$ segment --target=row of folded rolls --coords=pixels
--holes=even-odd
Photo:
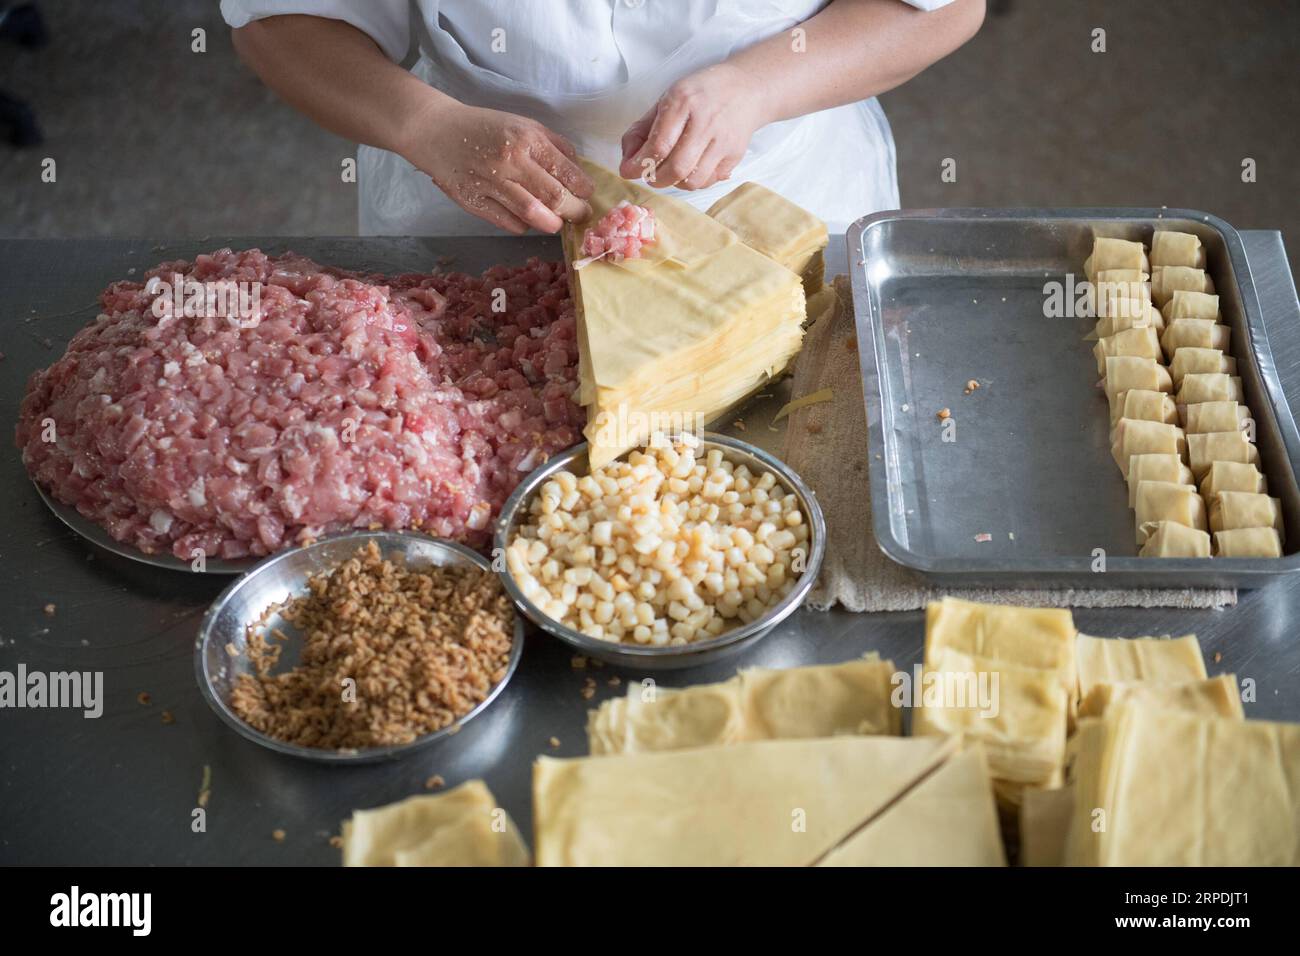
[[[1149,255],[1143,242],[1098,236],[1084,268],[1092,287],[1092,306],[1096,317],[1094,355],[1110,414],[1112,454],[1129,487],[1129,506],[1135,511],[1136,541],[1142,556],[1168,557],[1281,557],[1284,531],[1279,499],[1269,497],[1254,438],[1254,420],[1247,405],[1231,348],[1231,329],[1223,323],[1213,281],[1206,271],[1206,251],[1198,236],[1169,230],[1154,231]]]
[[[1242,694],[1232,673],[1209,677],[1197,638],[1097,638],[1079,634],[1069,610],[1004,607],[946,598],[927,607],[924,665],[907,673],[876,657],[808,667],[743,670],[730,680],[673,690],[638,680],[588,714],[589,757],[537,759],[533,775],[534,861],[539,865],[1002,865],[1010,858],[1031,865],[1300,864],[1300,725],[1246,720]],[[356,865],[522,865],[531,859],[519,833],[483,783],[473,780],[454,790],[356,813],[344,828],[344,863]],[[911,736],[903,736],[902,708],[911,704]]]

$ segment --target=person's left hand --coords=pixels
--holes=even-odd
[[[678,80],[643,117],[634,123],[622,137],[623,159],[618,172],[627,179],[642,179],[652,186],[700,190],[726,179],[744,156],[754,133],[772,119],[764,113],[768,100],[761,79],[739,67],[723,62]]]

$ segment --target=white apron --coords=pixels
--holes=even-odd
[[[472,63],[451,33],[419,22],[416,33],[422,55],[413,70],[415,75],[461,102],[528,116],[569,138],[588,157],[616,170],[621,158],[621,136],[676,80],[724,59],[734,51],[791,28],[817,10],[822,3],[769,0],[719,0],[716,11],[686,43],[658,66],[633,76],[621,86],[593,95],[536,92],[520,82]],[[855,218],[899,206],[893,138],[883,111],[874,99],[770,125],[757,132],[745,157],[728,180],[702,191],[665,190],[703,209],[744,181],[757,181],[825,219],[832,232],[843,233]],[[379,235],[453,235],[500,234],[500,229],[462,210],[417,169],[398,155],[363,145],[358,157],[360,194],[360,233]]]
[[[688,40],[654,62],[613,49],[591,50],[590,30],[567,51],[533,47],[511,61],[519,77],[505,76],[473,61],[450,28],[453,18],[493,24],[493,7],[531,3],[542,17],[547,6],[537,0],[419,0],[411,18],[420,55],[412,73],[462,103],[525,115],[572,140],[582,154],[613,169],[621,162],[621,136],[676,81],[758,41],[789,30],[821,9],[827,0],[690,0],[697,23]],[[832,232],[842,233],[853,220],[873,212],[898,207],[894,144],[887,120],[875,98],[770,125],[756,132],[746,155],[728,180],[702,191],[664,190],[703,209],[744,181],[758,181],[824,219]],[[396,154],[363,145],[358,153],[359,229],[365,235],[498,235],[501,230],[459,208],[422,173]],[[233,25],[278,12],[312,13],[346,20],[363,29],[371,25],[361,0],[223,0],[223,12]],[[591,94],[544,88],[554,74],[522,65],[559,55],[573,58],[565,67],[575,77],[594,52],[605,63],[622,54],[628,79]],[[665,0],[584,0],[610,10],[622,30],[636,29],[638,20],[629,11]],[[400,57],[394,11],[386,6],[388,36],[376,38],[391,56]],[[439,6],[456,15],[444,25]],[[470,18],[457,2],[474,2]],[[556,16],[565,16],[564,4],[555,3]],[[916,6],[929,6],[929,0],[905,0]],[[508,42],[527,44],[527,38],[507,37]],[[652,30],[654,17],[646,17],[644,29]],[[656,48],[647,42],[635,54]],[[395,0],[364,0],[391,5]]]

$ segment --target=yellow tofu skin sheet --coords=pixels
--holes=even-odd
[[[534,766],[535,851],[537,865],[652,866],[807,866],[817,861],[857,827],[879,812],[954,753],[952,742],[939,738],[845,736],[823,739],[762,741],[667,752],[570,759],[540,758]]]
[[[652,209],[656,218],[656,242],[646,248],[646,258],[615,263],[602,258],[572,271],[580,354],[580,402],[587,407],[590,466],[599,467],[649,436],[641,429],[616,426],[629,418],[639,425],[653,415],[710,419],[785,367],[801,344],[807,303],[799,276],[740,240],[734,232],[688,205],[584,160],[583,166],[595,183],[590,220],[565,226],[562,237],[567,262],[579,260],[583,232],[622,200]]]
[[[482,780],[472,780],[442,794],[415,796],[377,809],[356,811],[342,826],[344,866],[527,866],[530,856],[516,828]]]

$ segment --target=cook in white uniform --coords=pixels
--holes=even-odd
[[[563,221],[585,218],[591,184],[571,159],[579,153],[705,208],[740,182],[758,181],[822,217],[835,232],[862,215],[899,205],[892,134],[875,96],[909,79],[971,38],[982,21],[984,0],[221,0],[241,56],[286,100],[331,130],[363,144],[358,159],[361,234],[454,235],[558,230]],[[401,68],[414,40],[419,56],[410,72]]]

